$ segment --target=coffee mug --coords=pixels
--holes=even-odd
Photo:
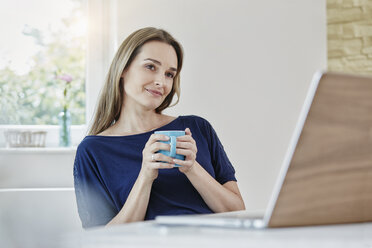
[[[164,150],[159,150],[158,152],[170,157],[181,160],[185,160],[185,156],[184,155],[176,154],[176,149],[177,137],[186,135],[185,134],[185,131],[172,130],[170,131],[155,131],[155,134],[160,134],[165,135],[169,137],[169,140],[167,141],[159,141],[165,143],[170,144],[171,148],[170,151]],[[175,164],[175,167],[179,167],[182,165]]]

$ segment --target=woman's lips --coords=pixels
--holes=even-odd
[[[151,94],[152,94],[152,95],[157,97],[162,96],[162,93],[158,91],[149,89],[145,89]]]

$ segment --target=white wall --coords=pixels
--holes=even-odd
[[[163,0],[118,0],[117,5],[117,30],[118,44],[134,30],[147,26],[164,28],[176,37],[183,45],[185,52],[184,68],[181,74],[181,102],[166,113],[173,115],[197,114],[204,117],[210,121],[219,135],[232,162],[236,169],[238,182],[248,210],[264,210],[267,204],[312,76],[316,70],[326,68],[326,0],[281,0],[264,0],[258,1],[248,0],[189,0],[185,1]]]

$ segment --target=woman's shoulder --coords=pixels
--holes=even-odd
[[[207,120],[203,117],[196,115],[183,115],[179,117],[183,119],[184,120],[200,121],[198,122],[202,121],[206,121]]]
[[[180,117],[184,122],[188,124],[205,125],[210,125],[209,121],[203,117],[196,115],[183,115],[185,116],[180,116]]]
[[[180,116],[183,118],[181,118],[184,128],[188,127],[189,128],[192,130],[198,129],[196,130],[198,130],[205,135],[208,135],[211,131],[213,128],[209,121],[205,118],[197,115],[188,115],[184,116]]]
[[[92,135],[86,135],[80,143],[77,148],[77,151],[85,151],[92,150],[97,147],[100,147],[103,143],[107,143],[108,141],[103,138],[106,136]]]

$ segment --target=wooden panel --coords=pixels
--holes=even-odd
[[[270,227],[344,223],[372,221],[372,79],[366,77],[360,78],[349,75],[333,74],[324,74],[320,82],[296,148],[276,205],[269,223]]]

